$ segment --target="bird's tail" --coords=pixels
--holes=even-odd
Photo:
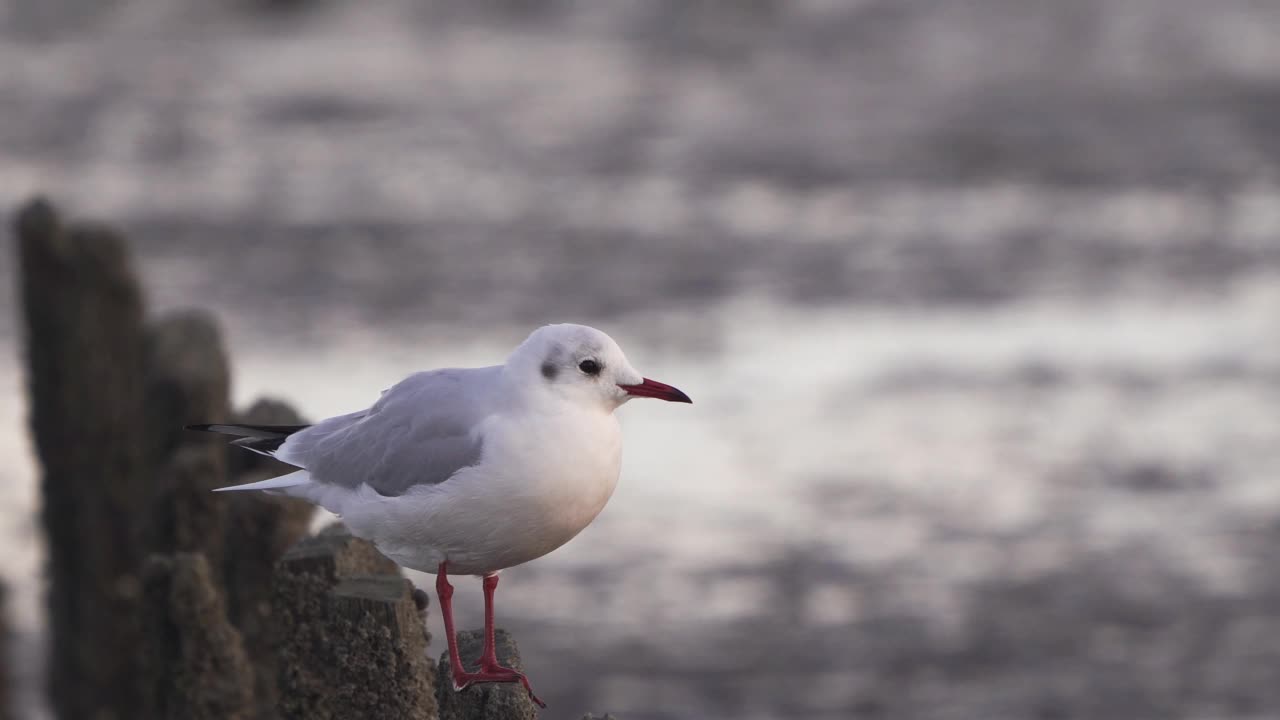
[[[186,426],[186,429],[235,436],[231,444],[274,458],[276,450],[293,434],[310,427],[309,425],[264,425],[242,424],[200,424]]]
[[[309,473],[305,470],[298,471],[281,476],[260,481],[214,489],[215,492],[257,490],[276,491],[308,484],[310,480]]]

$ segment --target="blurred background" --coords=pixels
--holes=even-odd
[[[693,718],[1217,718],[1275,718],[1280,706],[1280,321],[1280,4],[1252,0],[807,0],[695,1],[333,0],[0,0],[0,204],[7,214],[37,190],[76,213],[112,221],[132,239],[154,307],[206,306],[225,323],[239,404],[270,393],[315,418],[363,407],[402,375],[427,367],[496,363],[536,325],[567,320],[612,333],[642,371],[688,391],[693,407],[632,403],[621,412],[628,437],[622,482],[608,509],[580,538],[549,557],[505,573],[498,620],[517,634],[530,675],[555,717],[608,709],[626,720]],[[9,586],[23,717],[38,717],[42,613],[35,471],[26,430],[12,251],[0,254],[0,499],[0,572]],[[462,625],[480,624],[479,583],[460,582]]]

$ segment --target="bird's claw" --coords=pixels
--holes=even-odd
[[[467,672],[453,673],[453,688],[459,692],[475,684],[484,683],[521,683],[532,701],[541,708],[545,709],[546,705],[533,691],[527,678],[523,673],[498,665],[485,666],[478,672]]]

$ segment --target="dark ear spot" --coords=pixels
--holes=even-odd
[[[554,363],[547,361],[541,365],[541,374],[548,380],[554,380],[558,373],[558,369]]]

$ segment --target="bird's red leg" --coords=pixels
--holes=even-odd
[[[481,661],[482,669],[487,672],[505,669],[500,666],[496,657],[494,594],[499,580],[498,575],[494,573],[483,576],[484,610],[484,640]]]
[[[439,563],[436,581],[436,588],[440,603],[447,640],[448,651],[455,690],[463,690],[469,683],[462,665],[457,645],[452,612],[452,604],[453,588],[447,578],[447,561]]]
[[[483,582],[485,601],[485,617],[484,640],[479,672],[466,672],[460,660],[454,628],[451,603],[453,588],[447,581],[447,562],[442,562],[438,568],[436,586],[447,638],[453,684],[455,690],[460,691],[474,683],[497,682],[520,682],[536,704],[545,709],[545,704],[534,694],[528,681],[524,674],[499,664],[496,657],[494,623],[493,597],[498,578],[496,574],[485,576]]]

